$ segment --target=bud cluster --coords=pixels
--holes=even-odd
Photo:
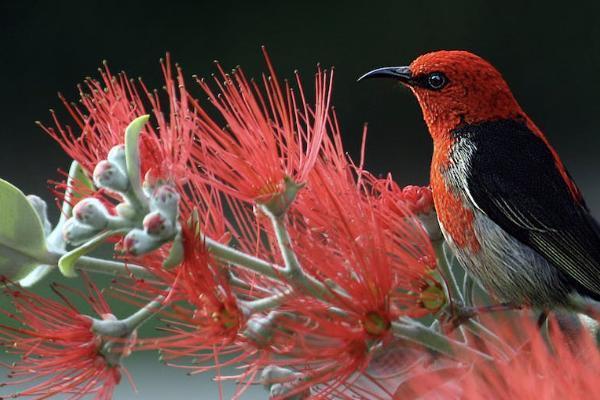
[[[167,185],[156,187],[150,197],[149,208],[149,213],[144,216],[142,224],[143,229],[136,228],[132,230],[124,237],[122,250],[126,253],[137,256],[156,249],[165,243],[173,239],[179,233],[180,229],[177,219],[180,197],[175,189]]]
[[[125,151],[124,145],[117,145],[110,150],[106,159],[99,162],[96,166],[93,173],[93,179],[97,187],[105,188],[118,193],[126,193],[130,188],[130,183],[127,174]]]
[[[122,250],[127,254],[138,255],[154,250],[166,242],[174,239],[180,229],[177,222],[180,197],[174,188],[164,183],[151,185],[145,183],[143,192],[147,197],[140,202],[133,201],[135,188],[127,173],[126,150],[124,145],[117,145],[110,150],[106,160],[101,160],[94,169],[93,178],[95,186],[116,196],[112,196],[124,200],[115,206],[110,201],[88,196],[74,205],[72,217],[67,220],[63,228],[63,235],[66,241],[73,245],[79,245],[88,241],[104,232],[132,228],[123,240]]]
[[[106,205],[100,200],[96,198],[91,197],[84,199],[77,203],[73,209],[73,216],[67,220],[63,228],[63,236],[65,241],[73,245],[78,245],[87,241],[101,232],[112,226],[116,225],[120,222],[118,217],[110,215]]]

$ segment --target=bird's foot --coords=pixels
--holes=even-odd
[[[452,331],[470,319],[486,313],[508,311],[521,309],[523,307],[507,302],[496,304],[483,306],[471,307],[458,304],[454,304],[451,311],[448,316],[446,323],[450,326]]]

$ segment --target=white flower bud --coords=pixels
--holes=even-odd
[[[267,388],[276,383],[290,382],[301,379],[303,375],[296,371],[286,368],[275,365],[271,365],[264,368],[261,374],[261,383]]]
[[[122,218],[130,220],[136,217],[137,213],[136,209],[131,204],[127,203],[119,203],[116,207],[116,211],[118,216],[122,217]]]
[[[109,215],[107,209],[101,201],[95,198],[85,198],[76,204],[73,210],[73,217],[82,224],[95,228],[97,232],[107,227],[109,218]]]
[[[126,174],[115,164],[106,160],[102,160],[95,167],[93,175],[93,179],[96,186],[109,189],[118,192],[123,193],[127,191],[129,186],[129,181]]]
[[[67,242],[72,245],[78,245],[88,240],[97,234],[99,230],[89,225],[82,224],[74,218],[69,218],[65,223],[62,229],[63,239]]]
[[[166,240],[172,238],[176,234],[176,230],[173,221],[169,220],[161,211],[155,211],[146,215],[143,221],[144,231],[149,235],[159,240]]]
[[[274,323],[277,316],[277,312],[270,312],[267,316],[259,315],[254,315],[247,321],[245,330],[243,334],[247,339],[253,341],[259,348],[267,345],[271,342],[275,329]]]
[[[156,210],[162,211],[165,215],[168,220],[175,221],[177,218],[178,210],[178,206],[180,197],[177,191],[169,185],[164,185],[157,188],[153,193],[151,197],[150,204],[151,209]]]
[[[301,400],[310,398],[310,391],[308,388],[301,392],[292,396],[287,395],[293,390],[296,389],[295,385],[291,383],[279,383],[271,385],[269,392],[269,397],[272,399],[280,399],[284,398],[288,400]]]
[[[108,161],[116,165],[125,174],[127,169],[126,166],[126,159],[125,146],[121,144],[113,147],[109,152],[107,158]]]
[[[426,214],[422,214],[418,215],[419,220],[426,231],[429,237],[432,241],[441,240],[442,238],[442,234],[438,220],[437,215],[435,211],[431,211]]]
[[[35,195],[28,195],[27,198],[39,217],[42,223],[45,235],[49,235],[52,229],[52,226],[48,219],[47,212],[47,205],[45,201],[39,197]]]
[[[147,253],[156,249],[162,245],[163,241],[160,240],[149,235],[145,232],[139,229],[133,229],[127,234],[123,240],[123,244],[122,248],[124,253],[129,254],[135,256],[141,255]]]
[[[142,188],[147,197],[151,197],[156,188],[166,183],[155,175],[154,171],[151,167],[146,173],[142,184]]]

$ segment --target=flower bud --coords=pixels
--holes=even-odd
[[[126,159],[125,146],[121,144],[113,147],[109,152],[107,158],[108,161],[119,167],[122,172],[125,173],[127,169],[126,166]]]
[[[310,390],[309,388],[291,397],[285,397],[289,392],[297,388],[298,385],[302,383],[304,376],[302,373],[287,368],[271,365],[263,369],[261,376],[261,382],[265,388],[269,390],[270,398],[287,398],[293,400],[300,400],[310,397]]]
[[[288,396],[291,391],[296,389],[295,385],[291,383],[277,383],[270,386],[269,392],[269,399],[282,399],[284,398],[288,400],[301,400],[310,398],[310,390],[309,388],[299,393],[292,396]]]
[[[176,230],[172,221],[167,219],[165,215],[160,211],[155,211],[146,215],[143,221],[144,230],[147,234],[160,240],[164,240],[169,239],[176,234]]]
[[[180,197],[176,190],[172,186],[164,185],[157,188],[153,193],[151,197],[150,205],[151,209],[156,210],[162,211],[165,215],[166,218],[172,221],[176,220],[178,212],[178,206]]]
[[[269,365],[262,370],[261,377],[261,383],[267,388],[276,383],[289,382],[301,378],[302,374],[296,371],[286,368],[275,365]]]
[[[47,205],[45,201],[39,197],[35,195],[28,195],[27,198],[39,217],[42,223],[45,235],[49,235],[52,229],[52,225],[48,219],[47,212]]]
[[[131,204],[127,203],[120,203],[115,207],[117,215],[125,219],[131,220],[132,219],[136,217],[137,213],[136,209]]]
[[[442,234],[436,212],[433,210],[426,214],[422,214],[418,215],[418,218],[427,233],[429,237],[432,241],[441,240],[442,238]]]
[[[129,182],[125,173],[115,164],[106,160],[102,160],[95,167],[93,175],[93,179],[96,186],[109,189],[118,192],[123,193],[127,191],[129,186]]]
[[[149,197],[151,197],[156,188],[161,185],[164,185],[164,181],[157,176],[154,170],[151,168],[146,171],[142,185],[145,194]]]
[[[263,347],[268,345],[273,337],[275,330],[274,322],[277,316],[277,312],[270,312],[267,316],[259,315],[254,315],[246,322],[246,328],[242,334],[249,340],[253,341],[258,348]]]
[[[147,253],[156,249],[161,246],[163,242],[156,238],[152,237],[145,232],[139,229],[132,229],[124,238],[122,244],[122,251],[127,254],[135,256],[141,255]]]
[[[70,244],[77,245],[85,242],[97,234],[99,230],[89,225],[82,224],[74,218],[69,218],[65,223],[62,229],[63,239]]]
[[[109,216],[108,212],[100,200],[93,198],[85,198],[76,204],[73,210],[73,217],[82,224],[95,228],[97,232],[107,227]]]
[[[401,197],[405,204],[411,212],[417,215],[425,214],[429,214],[434,208],[433,198],[431,188],[410,185],[404,187],[402,190]]]

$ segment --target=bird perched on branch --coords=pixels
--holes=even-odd
[[[359,80],[370,78],[391,78],[410,88],[417,98],[434,144],[430,176],[434,201],[444,237],[462,265],[485,287],[501,299],[516,306],[533,306],[548,310],[563,307],[591,313],[586,299],[600,300],[600,231],[580,192],[558,155],[544,135],[519,105],[501,74],[487,61],[467,51],[439,51],[420,56],[408,66],[378,68],[362,76]]]

